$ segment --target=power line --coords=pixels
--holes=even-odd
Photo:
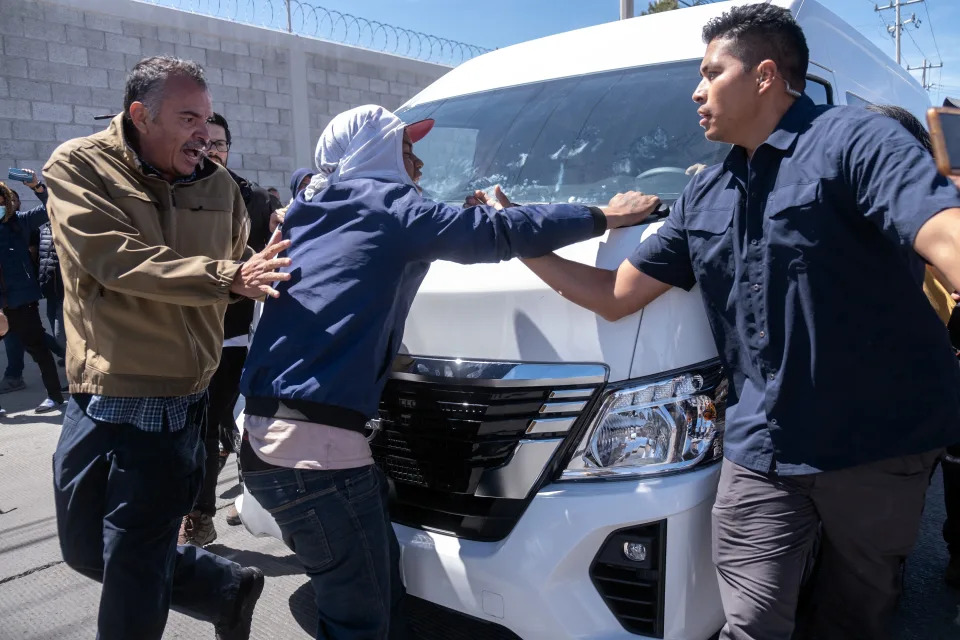
[[[930,31],[935,47],[939,60],[942,64],[942,55],[939,49],[934,30],[932,18],[931,18],[928,6],[929,2],[925,2],[924,7],[927,17],[929,27]]]
[[[918,51],[923,57],[925,59],[928,57],[909,31],[906,32],[906,33]]]

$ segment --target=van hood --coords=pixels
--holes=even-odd
[[[461,265],[439,261],[432,266],[417,295],[406,324],[402,351],[416,355],[452,359],[522,362],[585,362],[605,364],[609,369],[609,382],[648,376],[715,358],[717,354],[698,286],[689,292],[672,288],[640,312],[612,323],[560,297],[516,259],[504,263],[484,265]],[[632,253],[642,240],[657,231],[663,222],[607,232],[600,237],[558,250],[559,256],[613,270]]]
[[[432,266],[419,291],[408,317],[403,341],[405,350],[412,354],[450,358],[535,362],[604,362],[610,369],[610,380],[623,379],[629,375],[641,314],[636,314],[612,323],[564,299],[547,286],[517,259],[497,264],[471,265],[437,262]],[[606,232],[602,236],[561,249],[557,253],[568,259],[613,269],[639,244],[644,226]]]

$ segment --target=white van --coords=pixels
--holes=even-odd
[[[706,640],[724,624],[710,545],[710,520],[721,460],[726,385],[698,292],[671,291],[636,315],[611,323],[565,301],[517,261],[484,267],[435,263],[412,307],[404,338],[404,352],[385,391],[372,450],[396,488],[390,509],[402,550],[403,577],[412,597],[418,637],[533,640],[647,638]],[[703,24],[740,2],[722,2],[578,30],[498,50],[464,63],[421,92],[397,112],[408,122],[433,117],[437,126],[416,148],[425,165],[423,184],[427,197],[459,204],[467,193],[501,184],[513,201],[605,203],[618,191],[656,192],[667,205],[675,201],[698,166],[721,162],[729,147],[705,141],[691,95],[699,81]],[[837,16],[812,0],[777,0],[794,12],[809,41],[811,60],[806,92],[817,103],[862,105],[870,102],[899,104],[921,117],[929,101],[913,78]],[[645,225],[614,231],[558,252],[568,258],[613,269],[661,224],[654,218]],[[278,535],[275,526],[245,493],[240,511],[253,533]]]

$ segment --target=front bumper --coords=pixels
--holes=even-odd
[[[711,513],[720,471],[719,463],[700,470],[657,478],[595,482],[561,482],[546,486],[538,492],[511,533],[500,542],[479,542],[394,524],[401,547],[404,582],[411,595],[474,618],[505,627],[524,640],[622,640],[642,638],[626,631],[603,601],[589,577],[590,565],[609,533],[630,526],[667,520],[666,534],[664,638],[670,640],[706,640],[724,624],[715,570],[711,559]],[[236,504],[245,527],[254,535],[283,538],[274,520],[245,489]]]
[[[546,487],[537,494],[510,535],[499,543],[477,542],[395,524],[401,548],[404,580],[410,594],[469,616],[504,626],[525,640],[640,638],[624,630],[601,598],[589,576],[590,565],[607,536],[615,530],[634,525],[667,520],[666,534],[664,638],[675,640],[705,640],[724,624],[717,582],[711,558],[711,511],[719,475],[719,464],[701,470],[659,478],[603,482],[557,483]]]

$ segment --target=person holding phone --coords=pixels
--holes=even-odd
[[[25,352],[23,342],[16,333],[8,333],[3,342],[7,358],[7,365],[0,383],[0,395],[24,389],[26,385],[22,377],[25,364],[24,360]],[[54,335],[45,332],[44,339],[51,352],[58,358],[58,365],[64,365],[65,343],[62,337],[62,327],[59,336],[55,337],[57,329],[52,314],[57,314],[59,301],[51,305],[48,298],[47,306],[47,317]],[[38,181],[32,190],[40,202],[37,206],[23,213],[30,218],[41,209],[45,210],[48,190]],[[42,245],[44,230],[49,227],[49,223],[42,226],[40,232],[31,234],[29,249],[33,258],[40,256],[42,264],[42,250],[38,243]],[[36,179],[33,170],[10,168],[8,175],[11,179],[30,182]],[[48,297],[45,288],[43,268],[38,271],[38,280],[43,298]],[[22,204],[18,192],[11,188],[14,200],[14,209],[18,212],[22,211]]]
[[[25,212],[17,210],[18,196],[4,183],[0,183],[0,204],[4,209],[4,215],[0,222],[0,269],[4,275],[0,282],[0,302],[8,319],[11,329],[40,368],[47,397],[36,409],[36,413],[45,413],[62,407],[64,403],[62,387],[54,356],[46,340],[46,334],[39,313],[39,302],[41,295],[33,260],[29,249],[31,234],[39,232],[41,226],[48,222],[47,210],[43,205]],[[24,184],[35,192],[42,201],[46,201],[46,188],[31,170],[16,170],[22,173],[10,173],[24,178]]]

